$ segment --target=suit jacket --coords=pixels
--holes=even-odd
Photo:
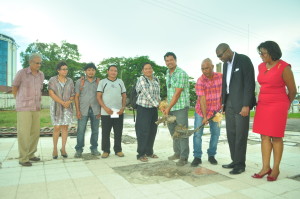
[[[235,57],[234,57],[229,88],[229,93],[233,108],[236,113],[240,112],[243,106],[249,106],[250,110],[256,105],[255,90],[255,76],[253,64],[248,56],[241,54],[235,53]],[[226,102],[227,86],[226,82],[227,74],[227,68],[228,64],[226,61],[223,65],[223,74],[224,72],[222,83],[222,103],[226,112]]]

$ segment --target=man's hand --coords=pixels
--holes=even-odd
[[[202,121],[202,124],[208,124],[208,120],[207,117],[204,117]]]
[[[170,110],[169,107],[167,108],[163,111],[164,115],[167,115],[165,116],[169,115]]]
[[[109,108],[107,106],[104,110],[108,113],[106,114],[112,115],[113,113],[113,111]]]
[[[96,119],[99,119],[101,117],[101,113],[99,113],[96,117]]]
[[[249,110],[250,112],[249,106],[243,106],[241,112],[239,114],[244,117],[245,117],[249,115]]]
[[[121,108],[119,112],[117,112],[118,115],[122,115],[125,109],[126,108]]]

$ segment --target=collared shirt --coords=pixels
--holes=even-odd
[[[175,88],[183,88],[183,91],[182,91],[178,100],[176,104],[172,107],[171,111],[173,111],[183,109],[190,106],[189,84],[189,77],[187,74],[187,73],[177,66],[176,67],[176,68],[172,74],[171,76],[169,68],[166,73],[167,94],[168,102],[169,104],[172,99],[172,98],[175,93]]]
[[[200,96],[205,96],[206,100],[206,117],[209,118],[213,115],[215,111],[219,111],[221,108],[221,103],[222,83],[222,74],[213,72],[213,74],[212,79],[207,78],[204,74],[199,77],[195,86],[196,94],[198,97],[195,108],[197,114],[198,114],[202,117],[203,117],[203,113],[202,115],[200,100],[199,101]]]
[[[136,90],[138,94],[138,98],[136,103],[141,106],[147,108],[158,107],[160,99],[160,87],[159,80],[155,77],[153,76],[152,80],[145,76],[140,76],[138,79],[136,86]]]
[[[101,92],[103,93],[102,98],[103,102],[108,108],[113,109],[121,109],[122,107],[122,94],[127,92],[124,84],[122,80],[117,78],[117,79],[113,81],[107,78],[100,80],[98,87],[97,92]],[[108,115],[108,114],[102,107],[101,111],[101,115]]]
[[[16,96],[16,111],[39,111],[41,108],[41,91],[43,87],[44,75],[42,71],[38,71],[36,75],[33,75],[31,70],[30,67],[28,67],[18,71],[15,78],[13,82],[13,86],[18,87],[18,90]]]
[[[235,52],[234,51],[233,57],[231,62],[228,61],[227,64],[228,64],[227,67],[227,74],[226,78],[227,90],[227,94],[229,94],[229,88],[231,76],[233,63],[234,61],[235,56]]]
[[[76,81],[75,88],[75,92],[78,93],[79,93],[79,103],[80,111],[83,116],[87,116],[88,114],[89,107],[91,107],[93,111],[93,114],[96,115],[100,114],[100,106],[97,100],[97,89],[98,85],[95,77],[92,81],[93,82],[88,81],[88,80],[85,76],[84,81],[84,85],[82,89],[83,90],[80,90],[81,82],[82,81],[81,78]]]

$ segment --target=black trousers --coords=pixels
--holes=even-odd
[[[238,169],[241,168],[245,168],[246,166],[245,161],[246,163],[247,138],[248,140],[249,124],[250,116],[244,117],[234,111],[232,104],[230,100],[230,94],[226,101],[225,113],[226,121],[227,140],[229,145],[232,162],[234,163],[234,168]]]
[[[110,115],[103,115],[101,116],[102,132],[102,148],[103,152],[111,153],[110,152],[110,134],[112,127],[114,131],[114,151],[115,153],[123,151],[122,150],[121,145],[122,137],[123,125],[124,115],[123,114],[118,116],[120,117],[118,118],[111,118]]]
[[[157,131],[157,125],[154,123],[157,121],[158,117],[158,112],[157,108],[145,108],[141,106],[137,106],[137,114],[135,127],[137,139],[137,154],[138,152],[137,159],[138,159],[142,156],[147,155],[151,155],[154,153],[153,150],[154,143]]]

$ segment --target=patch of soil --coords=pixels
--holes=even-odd
[[[204,185],[210,183],[222,181],[230,179],[229,177],[222,175],[212,170],[202,167],[197,167],[199,168],[192,167],[188,164],[182,167],[176,166],[175,162],[171,161],[158,161],[160,162],[148,163],[143,163],[132,165],[117,167],[112,168],[122,176],[130,182],[137,184],[152,184],[172,180],[177,179],[181,179],[194,186]]]

